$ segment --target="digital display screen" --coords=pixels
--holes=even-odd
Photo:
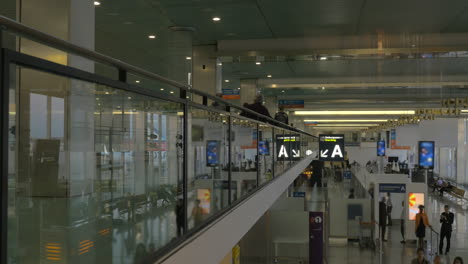
[[[408,206],[409,210],[408,217],[409,215],[409,220],[415,220],[416,218],[416,214],[419,213],[419,208],[417,208],[421,205],[425,205],[424,197],[424,193],[409,193],[408,196]]]
[[[258,146],[259,151],[259,155],[267,155],[271,154],[269,152],[269,143],[266,141],[259,141]]]
[[[219,142],[217,141],[207,141],[206,154],[206,158],[207,166],[214,167],[219,165]]]
[[[420,167],[429,168],[434,168],[435,149],[435,145],[433,141],[420,141],[419,144],[419,165]]]
[[[377,144],[377,156],[385,156],[386,147],[385,145],[385,141],[378,141]]]

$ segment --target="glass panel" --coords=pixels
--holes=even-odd
[[[229,163],[228,116],[223,114],[193,107],[188,111],[190,112],[189,125],[191,129],[188,137],[189,141],[188,148],[188,206],[187,211],[189,227],[192,228],[198,226],[207,218],[229,205],[229,186],[228,181],[229,169],[228,165]]]
[[[121,91],[104,86],[19,67],[11,67],[10,84],[10,109],[8,211],[8,263],[51,263],[55,261],[63,263],[137,263],[151,252],[165,245],[177,236],[183,225],[183,211],[180,203],[183,177],[182,163],[183,105]]]
[[[275,177],[276,177],[280,175],[284,172],[285,168],[285,160],[287,155],[286,146],[284,140],[285,135],[282,129],[277,129],[276,127],[275,132],[275,138],[276,136],[275,145],[275,163],[274,161],[275,167]]]
[[[272,137],[273,129],[267,125],[260,124],[259,127],[258,153],[259,172],[260,178],[259,177],[260,184],[264,183],[271,180],[273,176],[272,174],[273,164],[273,146]]]
[[[232,137],[231,141],[232,147],[231,151],[232,155],[231,159],[232,163],[232,184],[238,187],[235,195],[233,195],[233,201],[234,201],[241,197],[246,195],[254,190],[257,186],[257,170],[256,166],[257,152],[257,123],[251,121],[232,117]]]

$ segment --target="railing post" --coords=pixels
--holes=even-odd
[[[228,167],[228,204],[231,205],[233,201],[232,200],[232,117],[230,112],[230,108],[228,105],[226,109],[228,112],[227,116],[228,118]]]
[[[188,231],[188,159],[187,155],[188,151],[188,142],[189,144],[188,137],[188,121],[189,107],[186,101],[183,106],[184,106],[183,125],[183,180],[182,184],[183,208],[183,213],[184,225],[183,234],[186,234]]]
[[[260,184],[260,172],[259,163],[260,165],[259,159],[260,161],[258,145],[260,138],[259,139],[260,133],[260,127],[259,123],[256,123],[257,138],[256,147],[256,162],[255,160],[256,165],[257,177],[257,182],[256,187],[258,188]]]
[[[7,221],[8,223],[7,208],[8,205],[7,200],[8,196],[7,194],[8,190],[7,186],[8,182],[8,126],[9,110],[8,112],[9,104],[9,66],[5,59],[4,49],[0,49],[0,105],[1,109],[0,114],[0,161],[1,165],[0,180],[0,237],[0,263],[7,263]]]

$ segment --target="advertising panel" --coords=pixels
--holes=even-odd
[[[206,152],[206,158],[207,166],[212,167],[218,166],[219,164],[219,143],[218,141],[210,140],[211,141],[207,141]]]
[[[377,144],[377,156],[385,156],[386,152],[386,150],[385,141],[378,141]]]
[[[267,141],[259,141],[259,146],[258,144],[259,151],[259,155],[268,155],[270,154],[269,147],[269,142]]]
[[[419,212],[419,208],[417,208],[421,205],[425,205],[424,197],[424,193],[409,193],[408,196],[408,204],[409,210],[408,217],[409,215],[409,220],[415,220],[417,212],[418,214]]]
[[[208,214],[210,213],[211,205],[211,190],[209,189],[197,189],[197,199],[200,200],[200,207],[202,208],[203,214]]]
[[[420,141],[419,144],[419,152],[418,150],[419,156],[419,166],[425,168],[434,168],[435,150],[435,145],[433,141]]]

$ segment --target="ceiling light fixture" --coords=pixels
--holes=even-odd
[[[154,39],[157,37],[154,35],[149,35],[148,38],[150,39]]]
[[[349,111],[295,111],[296,116],[297,115],[412,115],[416,114],[414,110],[353,110]]]
[[[139,83],[140,83],[140,80],[137,80],[134,82]]]
[[[239,90],[242,88],[238,87],[238,91]]]
[[[282,90],[282,94],[283,93],[286,91]]]
[[[212,20],[216,22],[220,21],[222,19],[219,17],[213,17]]]
[[[272,78],[272,75],[267,75],[267,78]]]
[[[258,65],[261,65],[261,62],[257,62],[254,64]]]
[[[174,94],[174,91],[170,91],[171,94]]]
[[[227,79],[226,78],[225,82],[228,83],[231,81]]]
[[[304,120],[304,122],[328,122],[332,123],[335,122],[358,122],[356,123],[363,122],[386,122],[389,120],[387,119],[331,119],[317,120],[314,119],[310,120]]]
[[[378,126],[378,124],[319,124],[315,126],[318,127],[363,127]]]
[[[272,88],[276,88],[278,86],[276,84],[272,84]]]
[[[224,65],[221,63],[216,64],[219,66],[220,66]]]
[[[94,5],[97,6],[101,5],[102,4],[98,1],[94,1]]]
[[[110,94],[108,93],[110,92],[105,92],[106,95]]]
[[[192,59],[189,55],[188,57],[187,55],[186,60],[191,60]]]
[[[322,90],[325,90],[325,87],[322,87]]]
[[[160,88],[161,91],[164,91],[164,88]]]
[[[327,60],[327,57],[324,56],[319,58],[321,59],[319,60],[323,61]]]
[[[128,97],[128,99],[132,99],[132,97]]]

